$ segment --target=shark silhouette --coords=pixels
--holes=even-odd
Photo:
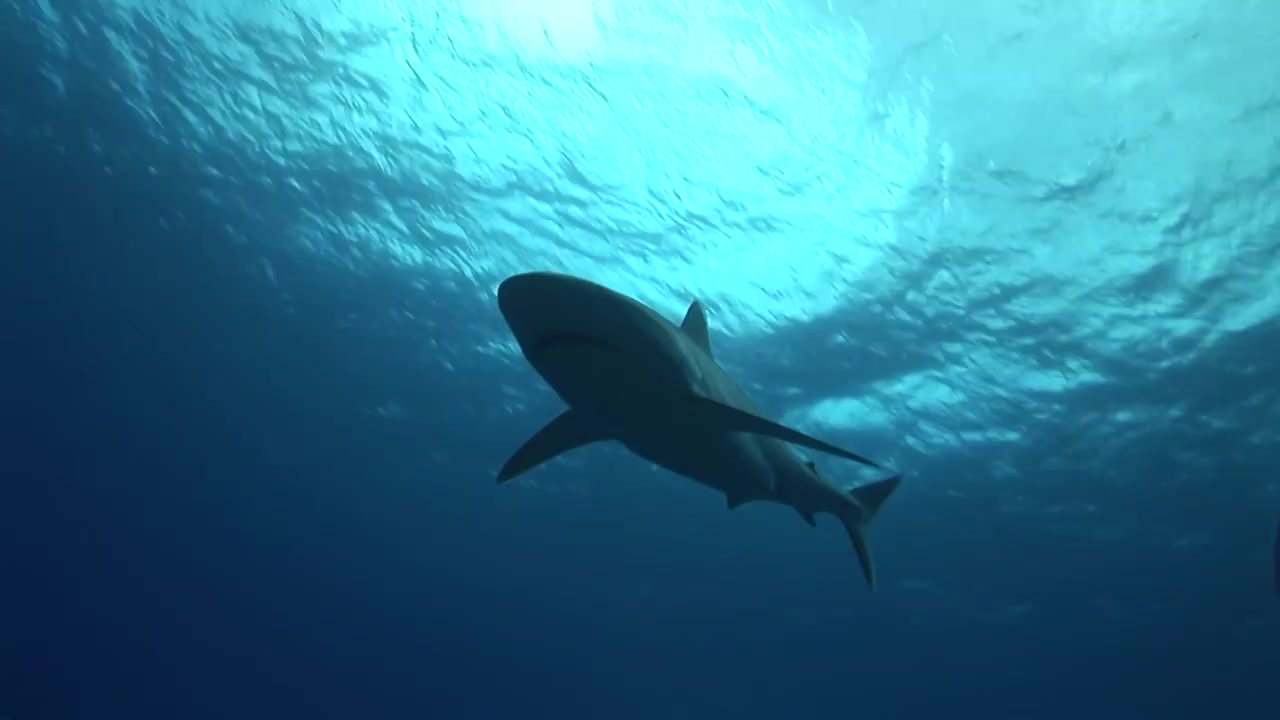
[[[523,444],[498,472],[498,483],[505,482],[561,454],[597,442],[616,441],[650,462],[723,493],[729,510],[751,501],[769,501],[793,507],[811,527],[817,513],[830,513],[841,521],[856,551],[868,586],[876,590],[876,570],[866,537],[867,527],[901,480],[900,474],[849,489],[838,489],[822,478],[813,463],[801,459],[790,446],[797,445],[882,469],[877,462],[762,417],[743,392],[713,359],[705,310],[695,300],[678,327],[642,303],[597,284],[575,277],[543,271],[510,276],[498,288],[498,306],[527,360],[569,407]]]

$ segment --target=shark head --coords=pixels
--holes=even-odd
[[[497,291],[499,310],[525,355],[535,354],[542,344],[554,343],[557,337],[594,333],[603,321],[600,297],[606,289],[584,280],[549,272],[531,272],[510,277],[500,284]]]
[[[588,280],[550,272],[530,272],[509,277],[498,286],[498,307],[528,362],[569,405],[587,408],[616,404],[616,395],[630,386],[672,387],[687,386],[691,365],[688,358],[688,341],[681,339],[679,328],[635,300]]]
[[[676,328],[645,306],[626,296],[587,280],[551,272],[532,272],[511,276],[498,286],[499,309],[525,355],[531,356],[562,343],[588,342],[628,354],[655,354],[655,350],[671,344]]]

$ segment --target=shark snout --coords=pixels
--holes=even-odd
[[[507,278],[498,287],[498,307],[505,321],[521,345],[531,345],[536,343],[539,336],[547,332],[546,326],[556,315],[554,306],[557,294],[548,273],[526,273]]]
[[[497,290],[499,310],[509,323],[513,317],[519,317],[522,309],[528,307],[536,288],[528,274],[509,277],[500,283]]]
[[[499,310],[519,343],[527,350],[535,347],[548,338],[567,335],[593,337],[610,334],[619,304],[611,291],[590,282],[552,272],[531,272],[512,276],[500,283],[497,293]]]

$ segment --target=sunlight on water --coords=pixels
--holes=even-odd
[[[901,2],[842,6],[750,0],[676,4],[641,0],[374,2],[178,3],[132,0],[115,2],[119,22],[107,34],[126,71],[120,81],[156,134],[205,158],[236,147],[271,175],[262,182],[301,205],[295,226],[262,242],[265,256],[280,246],[363,276],[399,272],[437,299],[482,304],[486,311],[435,357],[449,368],[503,346],[492,290],[509,273],[549,268],[588,277],[644,301],[675,321],[695,297],[707,304],[714,334],[745,341],[755,354],[729,360],[802,376],[770,382],[819,387],[789,410],[799,421],[895,436],[921,453],[978,442],[1004,445],[1011,454],[1039,428],[1050,438],[1073,399],[1123,383],[1160,383],[1275,321],[1280,312],[1275,122],[1274,6],[1249,2],[1232,12],[1210,12],[1203,2],[1043,4]],[[41,31],[58,52],[71,54],[81,33],[48,2]],[[1082,423],[1076,437],[1141,432],[1151,421]],[[225,206],[254,207],[259,189],[226,186],[214,200]],[[809,327],[843,342],[799,354],[791,345]],[[327,176],[343,179],[346,194],[323,193]]]
[[[228,22],[249,23],[300,36],[316,57],[285,72],[296,75],[288,84],[246,72],[191,86],[224,132],[286,157],[325,147],[364,154],[372,164],[431,183],[443,174],[456,177],[460,215],[423,208],[389,207],[372,233],[367,225],[349,226],[342,234],[363,238],[359,256],[456,276],[487,289],[507,274],[530,268],[554,268],[600,280],[678,315],[692,296],[716,305],[719,331],[747,335],[829,313],[848,302],[851,288],[883,285],[886,253],[897,240],[889,218],[926,168],[928,128],[921,106],[865,91],[872,50],[855,23],[834,21],[820,28],[778,5],[692,4],[675,8],[663,3],[573,1],[544,6],[504,0],[418,5],[383,3],[212,4],[199,6],[208,49],[247,67],[283,49],[243,45],[220,28]],[[299,83],[318,105],[309,108],[284,94]],[[317,233],[301,233],[320,253],[353,251],[327,248]],[[343,70],[318,62],[340,51]]]
[[[524,55],[571,63],[589,60],[607,47],[605,38],[600,31],[600,23],[609,23],[612,18],[613,3],[608,0],[564,0],[554,3],[530,3],[519,0],[479,0],[465,4],[463,10],[472,21],[492,26],[508,41],[515,43]]]

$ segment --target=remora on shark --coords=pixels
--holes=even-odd
[[[872,519],[900,483],[900,474],[842,491],[822,478],[813,463],[802,460],[789,446],[793,444],[880,468],[871,460],[760,416],[751,402],[713,359],[705,311],[695,300],[678,327],[642,303],[597,284],[575,277],[543,271],[510,276],[498,288],[498,306],[527,360],[569,407],[522,445],[499,471],[498,482],[505,482],[563,453],[597,442],[616,440],[635,454],[677,474],[724,493],[730,510],[751,501],[767,501],[792,506],[811,527],[818,513],[830,513],[841,521],[856,551],[869,587],[876,589],[876,571],[865,533]]]

